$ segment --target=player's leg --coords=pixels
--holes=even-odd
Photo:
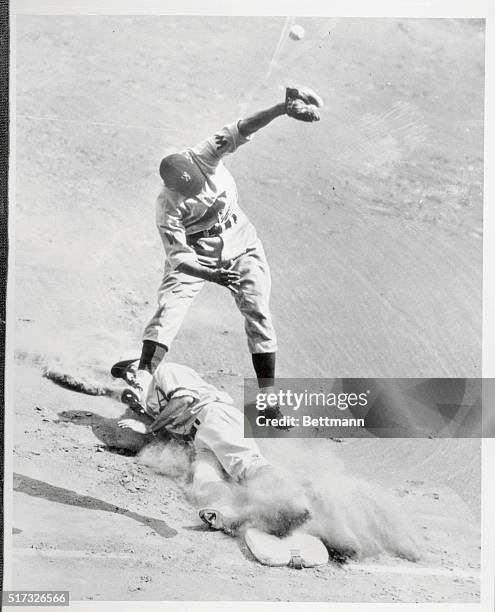
[[[264,458],[257,444],[253,438],[244,438],[244,417],[242,413],[231,405],[218,402],[213,402],[204,408],[198,417],[199,424],[194,441],[195,447],[207,447],[214,453],[224,470],[234,481],[241,482],[253,477],[256,472],[262,467],[269,465],[268,461]]]
[[[275,383],[276,351],[277,347],[276,336],[272,321],[269,305],[271,282],[270,272],[261,242],[258,240],[255,246],[233,261],[232,268],[240,272],[241,276],[239,290],[235,297],[236,303],[245,320],[245,329],[259,388],[268,394],[272,389]],[[266,409],[265,415],[280,419],[283,415],[278,406],[272,406]],[[278,429],[288,429],[291,427],[279,424]]]
[[[145,328],[143,335],[143,341],[147,341],[149,344],[153,343],[164,348],[165,352],[169,350],[174,339],[192,302],[204,285],[204,281],[195,277],[171,269],[167,261],[165,268],[164,276],[158,291],[158,306],[153,316]],[[161,360],[152,352],[144,350],[142,359],[140,363],[140,369],[150,370],[156,367]]]
[[[192,495],[195,501],[202,505],[222,504],[230,501],[230,494],[227,483],[225,481],[225,474],[220,463],[212,451],[205,446],[195,445],[195,457],[192,466]]]
[[[151,382],[153,373],[164,358],[174,339],[192,302],[205,283],[200,279],[172,270],[166,261],[164,277],[158,291],[158,305],[154,314],[144,330],[142,350],[137,369],[133,377],[128,380],[130,387],[123,392],[122,400],[135,408],[144,408],[145,399]]]
[[[152,374],[164,358],[183,321],[184,317],[192,302],[204,285],[204,280],[173,270],[167,261],[165,265],[165,270],[163,280],[158,292],[158,308],[144,331],[142,352],[137,372],[145,372]],[[198,257],[204,265],[217,265],[221,253],[222,245],[221,239],[217,237],[201,238],[189,243],[194,249]]]
[[[197,460],[194,465],[193,490],[196,496],[201,495],[204,506],[199,511],[200,518],[213,529],[220,529],[230,533],[235,530],[248,519],[250,512],[246,506],[244,496],[240,494],[236,495],[232,492],[237,482],[242,482],[268,463],[261,455],[259,449],[254,441],[244,440],[242,434],[242,415],[233,406],[215,403],[203,409],[198,419],[200,423],[194,439]],[[225,482],[224,473],[234,481],[229,484]]]
[[[199,506],[199,517],[211,528],[228,532],[234,531],[242,521],[241,515],[233,491],[234,484],[226,482],[226,474],[214,453],[208,448],[200,443],[195,445],[195,456],[192,466],[192,497]]]
[[[260,240],[256,246],[233,261],[232,268],[240,273],[241,277],[238,292],[234,297],[238,308],[245,319],[245,330],[253,364],[260,388],[270,387],[274,385],[277,343],[269,305],[271,282],[269,267]]]
[[[259,389],[263,389],[273,387],[275,382],[276,358],[276,352],[263,352],[259,353],[251,353],[252,361],[258,382]]]
[[[231,405],[215,402],[206,407],[199,416],[200,424],[197,431],[194,444],[208,447],[213,452],[225,471],[235,480],[245,486],[246,499],[244,513],[257,523],[260,528],[279,535],[285,535],[293,529],[307,521],[310,516],[309,502],[301,487],[290,477],[269,462],[262,454],[254,439],[244,437],[244,415]]]

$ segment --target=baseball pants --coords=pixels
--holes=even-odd
[[[262,455],[260,450],[254,439],[244,437],[244,415],[231,405],[218,402],[214,402],[205,407],[199,415],[197,430],[194,440],[196,455],[193,467],[193,486],[195,491],[204,495],[209,489],[217,499],[224,485],[224,472],[236,482],[241,482],[252,478],[260,468],[271,464]]]
[[[240,255],[228,261],[221,259],[221,248],[219,256],[215,261],[225,267],[230,267],[240,273],[240,285],[235,287],[239,293],[233,294],[238,309],[244,317],[248,348],[251,353],[271,353],[277,350],[276,338],[269,307],[271,281],[269,269],[261,242],[257,240],[253,246]],[[143,340],[150,340],[170,347],[192,302],[204,286],[204,280],[173,270],[167,261],[165,265],[164,276],[158,292],[158,308],[144,331]]]

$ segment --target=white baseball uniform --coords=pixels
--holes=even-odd
[[[198,262],[198,256],[205,257],[215,265],[227,267],[240,272],[240,283],[234,296],[236,304],[245,319],[245,327],[250,353],[269,353],[277,351],[276,338],[269,307],[271,282],[269,269],[262,246],[254,227],[240,208],[235,181],[222,162],[222,158],[250,140],[239,132],[236,122],[226,126],[206,140],[181,152],[196,164],[206,179],[203,189],[197,196],[188,198],[164,186],[157,200],[156,223],[166,251],[166,259],[163,279],[158,292],[158,308],[144,331],[143,340],[151,340],[170,347],[192,301],[204,285],[204,280],[176,271],[182,262]],[[217,235],[206,235],[214,228]]]
[[[196,451],[195,476],[212,481],[222,480],[221,467],[233,480],[240,481],[251,478],[261,467],[270,464],[261,454],[259,447],[252,438],[244,438],[243,414],[233,406],[233,400],[229,395],[203,380],[193,369],[176,363],[162,362],[155,370],[146,400],[146,412],[155,418],[160,414],[167,430],[172,434],[189,435],[194,432],[194,446]],[[192,397],[195,401],[189,406],[168,414],[168,403],[171,399],[186,396]]]

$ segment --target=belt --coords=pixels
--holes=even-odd
[[[191,240],[193,241],[204,237],[217,236],[221,234],[226,230],[230,228],[237,223],[237,215],[232,213],[232,216],[223,223],[216,224],[210,228],[191,234],[187,235],[187,241]]]
[[[182,442],[187,443],[193,442],[197,432],[200,423],[199,419],[196,419],[190,430],[189,434],[181,434],[169,432],[169,435],[174,439],[178,440]]]

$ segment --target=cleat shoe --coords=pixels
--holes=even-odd
[[[241,521],[230,506],[223,506],[219,508],[212,508],[210,507],[199,509],[199,515],[202,521],[214,530],[219,530],[231,535],[239,528]]]

